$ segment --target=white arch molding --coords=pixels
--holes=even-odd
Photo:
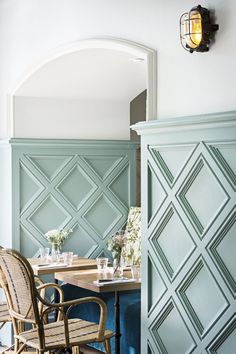
[[[87,49],[108,49],[115,50],[131,54],[132,56],[143,58],[146,62],[147,91],[146,114],[146,121],[157,119],[157,54],[155,50],[135,42],[122,39],[112,38],[92,38],[77,41],[58,48],[51,53],[43,60],[39,63],[34,65],[16,84],[15,86],[8,95],[7,105],[8,109],[7,110],[8,134],[11,138],[15,136],[13,106],[13,98],[21,86],[38,70],[48,63],[64,55]]]

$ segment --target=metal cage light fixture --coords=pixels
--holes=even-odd
[[[183,48],[191,53],[195,51],[200,52],[205,52],[209,50],[209,45],[215,31],[218,30],[219,26],[218,24],[212,24],[211,21],[210,14],[209,10],[199,5],[192,8],[190,11],[183,14],[180,19],[180,38]]]

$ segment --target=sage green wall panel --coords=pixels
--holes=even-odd
[[[220,143],[218,144],[210,144],[209,146],[219,166],[225,174],[229,181],[233,186],[235,191],[236,185],[236,163],[235,154],[236,144],[228,143]]]
[[[212,354],[224,354],[233,353],[235,352],[236,344],[236,316],[233,316],[233,319],[230,320],[226,327],[222,329],[222,335],[219,336],[208,348],[208,352]]]
[[[42,156],[38,155],[34,156],[30,154],[27,156],[42,174],[50,181],[52,181],[63,168],[72,157],[73,156],[48,155],[44,155]]]
[[[67,200],[76,211],[78,211],[85,201],[94,193],[97,188],[96,184],[92,180],[87,174],[79,165],[78,162],[69,172],[69,173],[65,175],[56,188],[61,194],[63,198]]]
[[[142,335],[141,354],[236,354],[236,259],[235,255],[236,241],[236,112],[162,120],[136,124],[134,128],[141,136],[142,166]]]
[[[136,182],[135,177],[135,155],[138,144],[127,141],[103,141],[28,139],[11,139],[13,159],[13,213],[14,247],[19,249],[28,257],[36,255],[39,247],[48,245],[45,234],[48,230],[58,228],[72,228],[73,232],[63,246],[63,250],[72,250],[81,256],[90,257],[95,257],[101,254],[108,254],[106,245],[108,237],[125,225],[129,208],[135,201]]]
[[[42,192],[44,188],[43,186],[35,176],[25,167],[23,163],[21,163],[20,166],[20,189],[22,192],[22,197],[20,201],[20,212],[23,212],[38,195]]]
[[[210,329],[218,318],[223,315],[224,311],[228,308],[229,304],[227,300],[211,273],[204,261],[201,258],[193,267],[191,271],[184,279],[184,283],[178,291],[178,293],[189,317],[201,337],[203,337]]]
[[[165,146],[151,147],[150,151],[153,155],[156,162],[159,166],[168,183],[171,185],[175,182],[179,175],[185,164],[189,158],[195,147],[193,144],[189,145],[182,144],[182,145]]]
[[[236,206],[225,220],[222,227],[220,227],[216,234],[216,236],[209,245],[208,250],[209,253],[216,265],[219,271],[224,278],[235,299],[236,297],[236,267],[235,260],[236,238]]]
[[[163,280],[160,275],[160,274],[158,270],[153,262],[152,258],[149,255],[148,262],[148,276],[149,292],[148,297],[149,295],[148,302],[148,309],[149,315],[155,307],[156,305],[161,299],[165,292],[166,292],[167,288]]]
[[[151,330],[157,345],[161,353],[166,354],[175,354],[192,353],[196,345],[184,321],[172,300],[170,300],[167,304],[163,311],[152,326]],[[177,337],[180,340],[176,340]]]
[[[114,180],[111,183],[109,187],[109,188],[114,194],[116,196],[126,205],[129,204],[130,186],[130,185],[126,183],[127,180],[130,172],[130,168],[127,164],[122,171],[120,171],[119,175],[115,176]]]
[[[102,180],[105,180],[115,167],[121,162],[122,158],[122,157],[104,156],[90,157],[85,156],[84,159],[88,164],[97,174]]]
[[[22,254],[23,254],[27,257],[33,257],[31,256],[37,254],[39,247],[41,247],[41,245],[39,242],[35,242],[35,240],[32,236],[30,232],[28,232],[22,225],[20,228],[20,232],[21,240],[20,238],[21,250]]]
[[[166,192],[151,166],[148,166],[148,201],[149,199],[148,208],[148,220],[151,224],[152,217],[153,219],[155,215],[158,211],[167,196]]]
[[[171,278],[175,277],[178,272],[183,265],[194,250],[195,249],[195,245],[188,231],[185,227],[183,223],[175,209],[171,204],[163,216],[159,226],[157,230],[151,235],[150,242],[157,254],[163,264],[164,269],[166,269],[167,275]]]

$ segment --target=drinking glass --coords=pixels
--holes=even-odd
[[[66,265],[71,266],[73,262],[73,252],[64,252],[62,253],[63,259],[63,261]]]
[[[97,268],[99,272],[105,272],[107,269],[108,262],[108,258],[102,257],[98,257],[97,259],[96,257],[97,264]]]
[[[39,251],[40,255],[40,259],[42,263],[47,263],[49,260],[49,253],[50,249],[48,248],[40,248]]]

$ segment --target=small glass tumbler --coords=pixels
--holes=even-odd
[[[62,253],[63,259],[63,261],[66,265],[71,266],[73,262],[73,252],[64,252]]]
[[[46,264],[44,263],[48,263],[49,259],[49,255],[50,249],[48,248],[40,248],[39,250],[41,263]]]
[[[108,258],[102,257],[98,257],[97,259],[96,257],[97,264],[97,268],[99,272],[105,272],[107,270],[108,262]]]

